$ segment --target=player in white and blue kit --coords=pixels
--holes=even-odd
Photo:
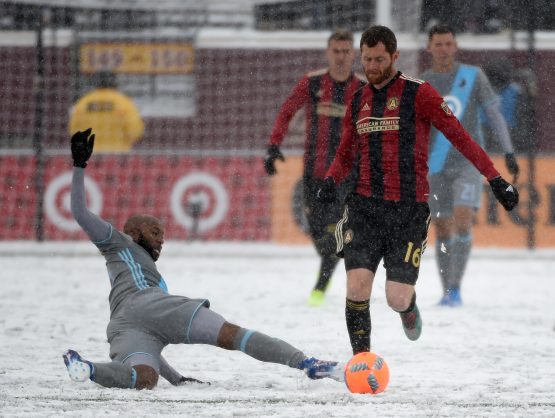
[[[193,382],[204,383],[195,379],[184,377],[170,366],[160,353],[167,344],[207,344],[230,350],[239,350],[260,361],[278,363],[302,370],[312,379],[327,377],[342,380],[342,372],[335,362],[324,361],[306,357],[302,351],[279,339],[229,323],[220,315],[209,309],[209,301],[205,299],[195,299],[169,294],[166,285],[155,264],[160,255],[164,239],[164,226],[157,218],[147,215],[136,215],[127,220],[121,233],[110,224],[88,210],[85,203],[84,170],[93,151],[94,137],[89,129],[74,134],[71,140],[71,147],[74,164],[71,194],[71,211],[76,220],[105,258],[111,285],[109,298],[111,314],[107,330],[111,362],[105,363],[86,361],[75,350],[68,350],[63,357],[71,378],[76,381],[91,380],[105,387],[151,389],[155,387],[160,375],[174,385]]]
[[[440,132],[434,129],[431,134],[429,164],[430,197],[429,202],[432,217],[436,231],[436,255],[444,292],[439,305],[452,306],[461,306],[460,286],[472,245],[472,230],[475,214],[481,203],[482,181],[480,174],[472,164],[460,154]],[[484,148],[484,138],[481,125],[481,113],[485,114],[495,135],[505,154],[506,165],[510,173],[517,177],[519,170],[506,123],[499,109],[499,100],[486,76],[480,68],[455,61],[457,46],[454,31],[447,25],[436,25],[429,30],[427,51],[432,55],[432,68],[424,72],[421,78],[429,82],[444,98],[449,107],[465,128],[480,145]]]

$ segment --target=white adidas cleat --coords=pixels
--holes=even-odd
[[[87,361],[82,359],[80,355],[76,351],[72,350],[68,350],[63,356],[64,362],[67,368],[69,376],[73,381],[78,382],[83,382],[88,379],[92,379],[92,365]]]

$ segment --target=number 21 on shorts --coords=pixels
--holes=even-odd
[[[414,243],[410,241],[407,245],[407,250],[404,258],[404,262],[408,263],[411,262],[414,267],[418,268],[420,264],[421,253],[421,249],[418,245],[415,249]]]

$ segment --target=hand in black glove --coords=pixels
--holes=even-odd
[[[180,386],[192,384],[201,384],[210,386],[212,384],[209,382],[205,382],[194,378],[181,376],[181,377],[178,383],[177,382],[177,386]]]
[[[92,128],[90,128],[82,132],[78,131],[72,136],[71,141],[71,149],[74,167],[79,167],[84,168],[87,166],[87,162],[91,155],[93,150],[94,144],[94,140],[95,136],[93,133],[91,136]]]
[[[489,182],[493,193],[496,198],[507,211],[511,211],[519,202],[519,195],[517,189],[512,185],[506,181],[500,176],[490,179]]]
[[[318,189],[316,197],[319,202],[324,203],[331,203],[335,201],[337,197],[336,187],[334,181],[331,177],[327,177],[324,181],[323,185]]]
[[[272,145],[268,148],[267,153],[268,154],[264,162],[264,166],[266,171],[268,175],[273,176],[277,171],[275,167],[275,161],[278,159],[282,161],[286,161],[278,146]]]
[[[515,183],[517,179],[519,174],[519,167],[516,159],[514,154],[512,153],[507,153],[505,156],[505,163],[508,170],[510,174],[514,176]]]

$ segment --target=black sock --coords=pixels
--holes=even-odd
[[[321,260],[321,264],[320,268],[317,282],[313,290],[320,290],[324,292],[328,285],[336,266],[338,265],[339,258],[333,254],[331,255],[322,256]]]
[[[345,313],[347,326],[353,354],[370,351],[371,317],[370,319],[369,300],[361,301],[354,301],[347,298]]]
[[[403,311],[399,311],[400,314],[407,313],[411,312],[414,308],[416,304],[415,302],[416,298],[416,293],[414,292],[413,296],[409,305],[407,309]]]

